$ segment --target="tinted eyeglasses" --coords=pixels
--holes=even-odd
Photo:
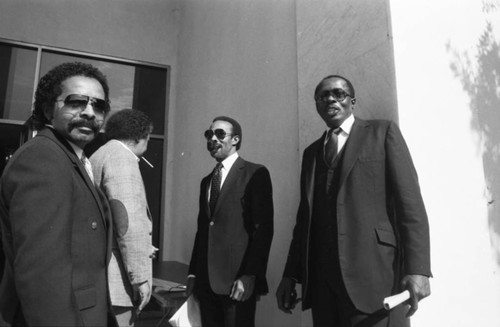
[[[319,102],[328,102],[331,96],[332,98],[338,102],[341,102],[345,100],[347,96],[352,97],[352,96],[342,89],[338,88],[336,88],[330,91],[326,91],[319,94],[315,97],[315,100]]]
[[[109,103],[105,100],[84,95],[76,94],[69,94],[64,100],[60,99],[56,101],[62,101],[65,105],[70,107],[74,109],[78,109],[83,110],[87,107],[88,103],[90,102],[94,110],[99,113],[104,114],[110,110]]]
[[[209,129],[204,132],[204,136],[207,140],[211,140],[215,134],[216,138],[217,136],[217,139],[222,140],[227,136],[233,134],[227,133],[222,129],[217,129],[213,130]]]

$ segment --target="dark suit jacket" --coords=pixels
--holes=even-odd
[[[430,265],[429,225],[421,194],[416,172],[407,147],[397,125],[391,122],[378,120],[368,121],[356,119],[344,149],[340,172],[336,207],[337,221],[337,232],[340,268],[347,291],[353,303],[358,310],[368,313],[381,309],[383,298],[398,290],[400,279],[404,274],[418,274],[431,276]],[[316,156],[323,143],[324,136],[304,150],[301,175],[301,198],[284,276],[294,278],[302,283],[303,309],[310,308],[309,269],[310,235]]]
[[[208,198],[211,174],[202,179],[201,186],[199,204],[198,226],[189,269],[189,273],[197,276],[197,282],[208,273],[208,280],[213,291],[218,294],[229,294],[233,282],[242,275],[256,275],[255,291],[257,295],[269,292],[265,275],[273,233],[273,208],[271,179],[268,171],[264,166],[248,162],[239,157],[230,170],[221,190],[214,212],[210,213]],[[202,263],[207,262],[208,268]]]
[[[55,135],[51,129],[46,128],[19,149],[8,163],[0,182],[0,219],[3,245],[6,256],[6,266],[0,285],[0,326],[19,325],[24,321],[31,326],[106,326],[109,303],[107,290],[106,267],[110,251],[109,242],[111,238],[108,211],[101,202],[101,198],[88,176],[82,164],[66,141]]]

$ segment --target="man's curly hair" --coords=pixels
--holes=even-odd
[[[80,62],[67,62],[59,65],[53,68],[42,77],[39,81],[35,95],[35,100],[31,120],[31,125],[33,129],[38,130],[42,129],[44,125],[50,123],[44,113],[45,111],[50,112],[54,110],[54,104],[56,100],[62,93],[62,84],[65,80],[74,76],[82,76],[95,79],[100,83],[103,88],[105,95],[105,101],[109,103],[109,89],[106,76],[94,66]]]
[[[106,123],[105,132],[107,140],[115,139],[125,141],[132,141],[139,142],[139,140],[144,139],[153,131],[153,123],[148,115],[141,111],[133,109],[123,109],[111,115],[111,116]]]

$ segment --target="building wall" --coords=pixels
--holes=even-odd
[[[259,326],[293,326],[292,318],[278,312],[275,302],[274,293],[281,276],[290,236],[290,226],[293,221],[298,200],[298,139],[297,78],[295,23],[295,5],[293,1],[280,1],[188,0],[182,2],[180,24],[179,61],[179,74],[177,92],[177,106],[175,113],[174,140],[169,163],[175,172],[172,177],[172,198],[169,205],[172,214],[165,238],[174,242],[168,242],[167,253],[170,258],[186,262],[190,258],[195,232],[201,179],[212,171],[215,162],[206,149],[206,143],[202,135],[216,116],[227,115],[239,121],[242,127],[242,147],[238,153],[247,160],[263,164],[269,169],[273,185],[275,217],[275,230],[268,272],[270,294],[262,298],[258,305],[257,321]]]
[[[434,277],[431,281],[432,295],[420,303],[413,326],[487,327],[500,325],[500,272],[499,268],[500,254],[499,240],[500,224],[500,209],[498,201],[500,190],[499,142],[500,138],[500,1],[451,0],[429,1],[402,1],[392,0],[391,4],[400,124],[412,153],[418,171],[430,221],[432,262]]]

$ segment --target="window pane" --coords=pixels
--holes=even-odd
[[[28,136],[28,129],[25,125],[0,122],[0,176],[7,162],[17,149],[27,140]]]
[[[148,150],[143,156],[154,168],[150,167],[144,160],[140,159],[140,169],[145,185],[148,204],[152,216],[153,228],[153,244],[159,248],[159,237],[161,206],[163,200],[162,189],[163,171],[162,167],[163,159],[163,140],[161,139],[151,138],[148,143]],[[158,253],[157,258],[161,257]]]
[[[164,125],[166,102],[166,94],[167,74],[166,70],[162,68],[142,66],[137,66],[135,72],[134,95],[134,102],[133,107],[141,110],[147,113],[154,122],[154,129],[153,134],[164,134]]]
[[[0,44],[0,118],[24,121],[28,119],[31,113],[33,98],[33,90],[35,77],[37,50],[1,43]]]

